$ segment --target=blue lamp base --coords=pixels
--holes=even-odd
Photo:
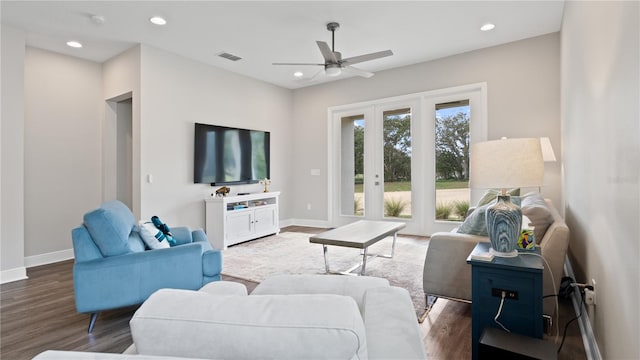
[[[517,242],[521,228],[522,218],[521,208],[510,201],[510,196],[506,195],[499,195],[495,204],[487,208],[486,215],[486,219],[487,229],[491,245],[491,253],[499,257],[514,257],[518,256],[517,247]]]

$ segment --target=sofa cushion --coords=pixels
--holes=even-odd
[[[367,351],[370,359],[427,359],[422,336],[422,332],[416,320],[414,308],[409,293],[405,288],[391,287],[380,287],[368,289],[365,293],[364,302],[364,319],[368,346]]]
[[[112,256],[125,254],[130,252],[128,241],[129,235],[135,226],[135,220],[129,208],[120,201],[110,201],[102,204],[99,208],[89,212],[84,215],[84,224],[96,244],[104,256]]]
[[[538,193],[528,193],[522,197],[521,210],[522,208],[522,214],[526,216],[530,219],[530,223],[534,228],[534,235],[536,244],[540,244],[549,226],[554,222],[554,218],[543,197]]]
[[[259,358],[282,359],[314,358],[319,359],[367,359],[367,346],[364,325],[356,304],[352,298],[346,296],[322,294],[306,295],[222,296],[215,296],[204,292],[170,289],[162,289],[151,295],[136,312],[130,322],[131,334],[139,354],[224,359],[232,358],[241,359]]]
[[[375,277],[363,276],[354,277],[334,275],[330,276],[324,275],[300,274],[302,275],[280,275],[270,276],[258,285],[250,295],[297,294],[334,294],[348,296],[354,299],[362,311],[363,307],[363,299],[365,291],[371,288],[382,287],[389,287],[389,283],[387,279]]]
[[[243,296],[247,296],[248,292],[246,286],[240,283],[229,281],[215,281],[207,284],[198,290],[212,295],[221,296],[230,295]]]
[[[139,233],[135,231],[133,231],[129,234],[128,243],[129,251],[133,253],[142,252],[146,250],[145,244],[142,240]]]

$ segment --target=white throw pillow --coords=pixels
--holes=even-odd
[[[151,250],[156,249],[169,248],[170,246],[167,240],[165,242],[162,232],[158,229],[150,222],[145,222],[141,220],[139,223],[139,232],[142,239],[145,243]],[[158,240],[158,236],[164,240],[161,241]]]

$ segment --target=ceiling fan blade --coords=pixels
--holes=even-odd
[[[326,42],[318,41],[316,41],[317,44],[324,58],[327,63],[338,63],[338,61],[335,55],[331,49]]]
[[[310,63],[272,63],[272,65],[283,65],[302,66],[308,66],[306,65],[313,66],[323,66],[326,64]]]
[[[375,74],[370,72],[360,69],[350,66],[347,66],[342,68],[343,71],[350,74],[360,76],[365,78],[369,78],[373,76]]]
[[[319,71],[310,78],[309,79],[310,82],[316,80],[320,75],[324,73],[324,69],[322,69]]]
[[[348,58],[341,60],[341,64],[349,65],[356,64],[362,62],[376,59],[393,55],[393,52],[390,50],[386,50],[384,51],[376,52],[358,56]]]

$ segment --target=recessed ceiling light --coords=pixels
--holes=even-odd
[[[494,29],[495,27],[496,26],[492,23],[487,23],[483,25],[480,28],[481,31],[489,31]]]
[[[65,44],[67,44],[67,46],[75,48],[81,48],[82,46],[82,44],[80,42],[76,41],[69,41]]]
[[[302,77],[304,74],[302,72],[298,71],[293,74],[295,77]]]
[[[162,17],[158,16],[154,16],[149,19],[150,22],[156,25],[163,26],[161,25],[166,25],[167,21]]]

